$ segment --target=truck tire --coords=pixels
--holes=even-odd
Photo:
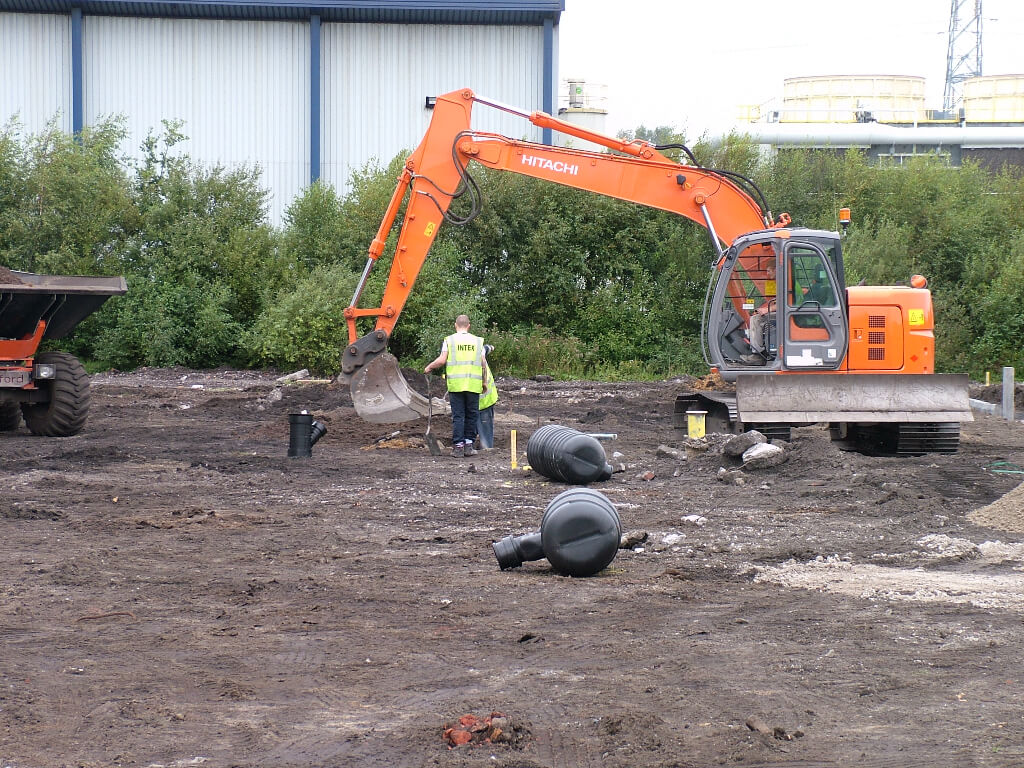
[[[39,382],[39,388],[49,390],[49,402],[21,404],[22,412],[27,427],[34,435],[60,437],[75,435],[85,426],[89,405],[89,378],[79,360],[68,353],[58,352],[45,352],[36,356],[37,363],[47,363],[55,365],[56,371],[54,380]]]
[[[0,431],[12,431],[17,429],[21,421],[21,415],[19,403],[15,402],[8,402],[0,401]]]

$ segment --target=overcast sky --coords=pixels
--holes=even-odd
[[[684,0],[566,0],[559,27],[559,75],[606,86],[607,132],[612,135],[621,129],[673,125],[692,141],[703,132],[727,130],[734,124],[738,105],[780,101],[785,78],[814,75],[910,75],[926,77],[926,109],[942,109],[951,0],[787,0],[771,3],[760,0],[715,0],[707,3]],[[982,74],[1024,74],[1024,0],[983,0]]]

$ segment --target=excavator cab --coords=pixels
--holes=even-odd
[[[788,440],[792,426],[828,422],[833,439],[862,451],[915,455],[927,452],[951,452],[957,450],[960,421],[970,420],[965,375],[934,375],[931,298],[926,289],[910,287],[846,288],[838,233],[793,228],[755,232],[738,238],[722,257],[710,288],[703,332],[706,356],[725,381],[735,382],[735,392],[693,392],[681,394],[676,401],[676,423],[680,425],[688,409],[705,410],[709,431],[725,432],[756,428],[770,438]]]
[[[713,276],[715,282],[705,317],[705,345],[709,359],[726,381],[734,381],[743,372],[823,371],[838,370],[844,361],[848,344],[848,329],[839,240],[835,233],[798,229],[778,229],[763,231],[739,238],[723,257],[720,268]]]

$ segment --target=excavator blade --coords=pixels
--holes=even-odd
[[[964,374],[757,374],[738,376],[737,381],[737,406],[739,418],[745,423],[877,422],[881,423],[956,422],[973,421],[968,392],[968,376]]]
[[[430,410],[427,398],[413,390],[402,375],[397,359],[388,352],[375,357],[356,371],[350,381],[352,399],[356,411],[363,420],[373,423],[396,423],[415,420],[427,416]],[[445,401],[434,397],[432,406],[435,413],[451,412]]]

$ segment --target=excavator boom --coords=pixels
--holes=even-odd
[[[479,212],[479,192],[468,170],[471,162],[677,213],[706,227],[718,254],[743,233],[775,226],[751,195],[724,174],[672,161],[647,142],[619,140],[589,131],[541,112],[530,113],[476,97],[471,90],[464,89],[437,97],[430,125],[420,145],[408,159],[369,252],[366,266],[345,315],[350,343],[342,356],[342,377],[350,382],[356,409],[365,420],[381,423],[403,421],[427,414],[427,401],[409,388],[393,360],[379,361],[443,221],[465,223]],[[620,155],[544,145],[471,129],[471,115],[475,102],[520,115],[535,125],[605,146]],[[404,199],[409,198],[380,306],[359,309],[359,301],[372,267],[382,253]],[[461,219],[449,212],[453,199],[468,194],[472,210]],[[375,326],[372,333],[360,337],[356,324],[361,318],[374,318]]]

